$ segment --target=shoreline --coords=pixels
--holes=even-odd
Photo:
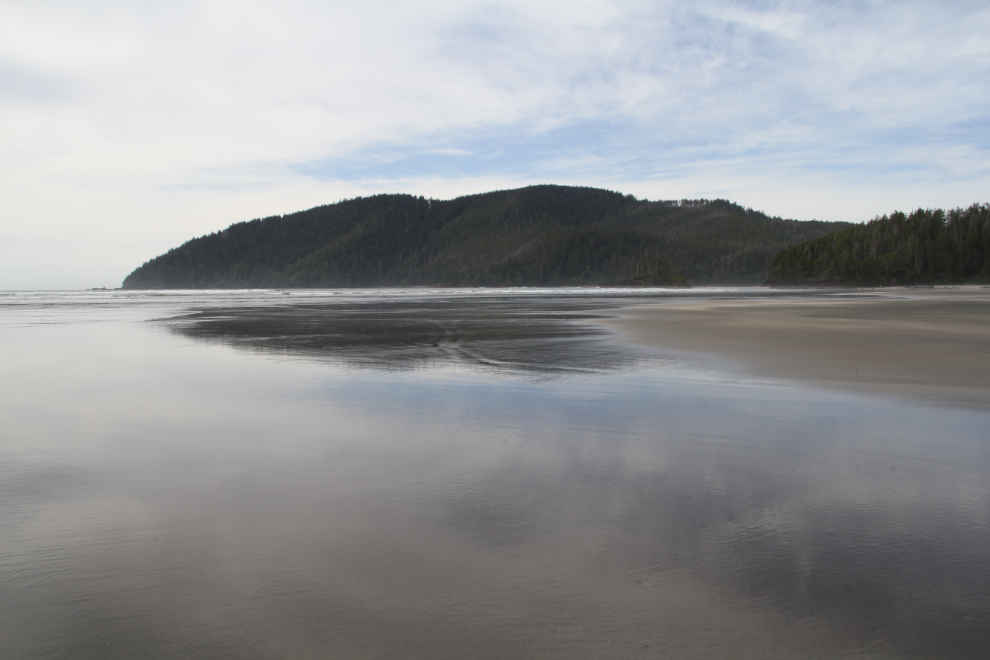
[[[811,290],[788,299],[714,300],[709,299],[679,300],[653,305],[621,308],[611,311],[619,316],[595,321],[618,332],[622,341],[655,349],[710,356],[729,360],[747,373],[764,378],[796,381],[829,389],[907,397],[924,402],[990,410],[990,288],[970,286],[938,288],[889,287],[861,290],[851,297],[810,297]]]

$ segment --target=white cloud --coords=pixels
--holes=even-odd
[[[182,241],[241,219],[292,211],[358,194],[404,191],[437,197],[540,182],[597,185],[652,198],[723,196],[779,215],[859,220],[900,207],[976,202],[990,181],[988,102],[990,98],[990,12],[981,3],[863,2],[504,2],[352,3],[294,2],[94,2],[4,2],[0,12],[0,287],[115,285],[134,265]]]

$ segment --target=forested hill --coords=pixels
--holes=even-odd
[[[802,284],[844,284],[875,285],[990,282],[990,204],[975,204],[966,209],[942,210],[917,210],[908,215],[898,212],[787,248],[773,257],[768,266],[768,285]]]
[[[589,188],[545,185],[439,200],[396,194],[358,198],[287,215],[234,224],[222,231],[188,241],[137,268],[123,281],[123,288],[371,287],[413,285],[479,286],[591,284],[625,279],[659,264],[686,277],[691,283],[759,283],[765,280],[767,259],[784,247],[845,227],[846,223],[802,222],[771,217],[723,200],[647,201],[609,191]]]

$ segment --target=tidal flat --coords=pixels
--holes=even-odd
[[[0,646],[4,658],[984,658],[990,639],[990,410],[983,402],[983,291],[553,290],[398,290],[0,293]],[[871,376],[864,385],[846,372],[858,363]]]

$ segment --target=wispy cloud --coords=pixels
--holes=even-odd
[[[360,3],[284,2],[5,2],[0,11],[0,264],[0,287],[115,283],[135,264],[193,235],[217,229],[232,221],[299,209],[356,194],[403,190],[436,197],[539,182],[599,185],[650,197],[726,196],[773,213],[792,217],[861,220],[897,207],[965,204],[979,199],[990,182],[990,10],[982,2],[652,2],[640,1]]]

